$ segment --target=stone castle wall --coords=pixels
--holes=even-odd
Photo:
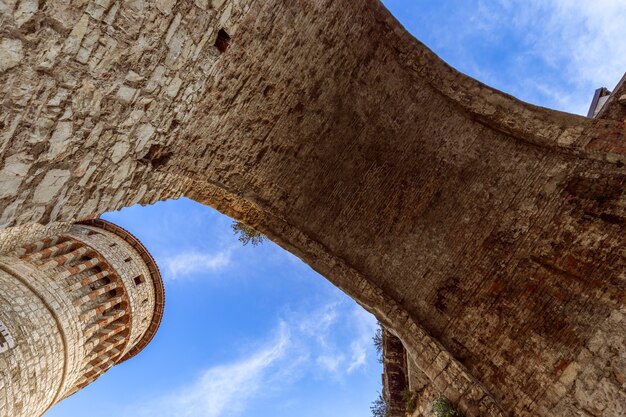
[[[152,273],[143,256],[128,243],[124,233],[115,234],[94,226],[75,224],[62,233],[31,242],[3,253],[0,257],[0,321],[7,332],[1,337],[12,342],[0,352],[1,415],[15,417],[36,417],[41,415],[51,406],[95,380],[112,366],[128,358],[133,349],[145,347],[144,338],[160,320],[157,302],[161,304],[153,280],[160,279]]]
[[[404,417],[406,414],[406,405],[405,396],[409,390],[409,380],[407,360],[407,355],[401,340],[394,336],[386,330],[383,329],[383,333],[382,337],[383,345],[382,355],[383,361],[383,396],[387,405],[387,417]]]
[[[372,312],[402,340],[408,355],[437,391],[458,402],[467,415],[551,416],[576,411],[573,415],[620,417],[626,395],[620,370],[625,356],[616,340],[626,339],[622,324],[626,289],[626,193],[626,137],[621,103],[613,99],[595,121],[531,106],[454,71],[404,30],[377,0],[209,1],[174,0],[96,1],[86,2],[4,2],[2,8],[0,87],[3,111],[0,115],[0,225],[12,226],[33,222],[49,223],[87,217],[135,203],[146,203],[186,195],[251,224],[313,267]]]
[[[444,394],[446,387],[437,387],[432,381],[420,368],[412,357],[408,353],[400,339],[387,330],[383,330],[383,393],[387,406],[387,417],[436,417],[433,408],[436,400]]]
[[[27,410],[31,412],[30,416],[40,416],[55,399],[62,380],[65,358],[61,353],[67,350],[56,317],[43,299],[23,282],[4,270],[0,268],[0,306],[0,320],[14,343],[0,352],[0,408],[2,416],[21,416]],[[47,389],[37,389],[43,386]]]
[[[180,196],[181,184],[169,176],[153,171],[170,157],[171,151],[163,151],[177,140],[182,127],[189,122],[206,81],[215,77],[213,66],[221,52],[214,46],[220,28],[235,35],[238,21],[249,6],[250,1],[192,0],[127,1],[95,0],[76,5],[62,2],[4,1],[0,7],[0,82],[2,86],[2,111],[0,115],[0,226],[64,219],[70,220],[139,203],[145,204]]]
[[[94,226],[86,226],[87,230],[92,230],[97,233],[89,235],[79,234],[75,232],[67,235],[79,239],[104,257],[109,264],[113,265],[125,288],[133,290],[128,292],[128,307],[132,320],[131,330],[128,336],[129,342],[120,356],[124,357],[147,331],[155,313],[155,295],[154,286],[151,281],[151,273],[145,262],[128,243],[120,239],[113,233]],[[115,245],[111,246],[114,241]]]

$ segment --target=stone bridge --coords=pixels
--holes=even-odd
[[[623,416],[626,412],[626,147],[624,86],[619,86],[595,120],[529,105],[455,71],[409,34],[377,0],[3,0],[0,7],[0,225],[4,228],[0,248],[17,244],[26,229],[29,235],[45,234],[62,222],[128,206],[187,196],[252,225],[314,268],[370,311],[405,345],[408,357],[430,389],[445,394],[469,416]]]

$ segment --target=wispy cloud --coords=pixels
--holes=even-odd
[[[519,56],[514,66],[499,74],[510,81],[509,91],[522,94],[527,98],[544,105],[554,106],[570,112],[585,113],[595,89],[601,86],[614,87],[626,70],[624,58],[626,54],[626,24],[626,2],[622,0],[598,0],[594,1],[566,0],[503,0],[493,1],[479,0],[471,20],[477,25],[465,29],[479,31],[482,37],[504,32],[514,37]],[[512,72],[516,76],[507,78]]]
[[[347,368],[347,373],[351,373],[365,366],[369,352],[371,352],[372,346],[372,337],[376,330],[378,325],[375,317],[359,308],[355,308],[352,312],[353,320],[357,335],[351,344],[351,359]]]
[[[303,335],[313,338],[316,345],[315,362],[319,368],[339,379],[365,366],[368,356],[371,352],[372,346],[372,337],[376,329],[377,324],[375,318],[360,307],[354,307],[350,310],[346,310],[343,303],[331,303],[324,306],[314,313],[303,319],[298,323],[298,328]],[[344,332],[349,333],[350,349],[337,345],[335,331],[341,327]]]
[[[208,271],[212,272],[221,270],[227,267],[231,264],[231,259],[232,249],[224,250],[212,253],[205,253],[195,250],[183,252],[164,258],[161,263],[164,267],[166,272],[166,278],[174,280],[202,271]]]
[[[281,322],[278,330],[270,342],[241,360],[211,368],[204,372],[196,381],[149,405],[132,410],[131,415],[158,417],[217,417],[235,414],[244,410],[249,400],[256,396],[264,385],[264,381],[271,375],[267,375],[272,367],[283,358],[291,343],[290,338],[290,332],[286,323]]]
[[[569,62],[568,75],[583,81],[596,83],[604,79],[612,79],[616,82],[626,70],[624,59],[626,55],[626,24],[626,3],[622,0],[598,0],[592,1],[566,0],[556,0],[552,2],[542,2],[550,4],[548,19],[543,21],[548,31],[547,35],[553,40],[547,43],[545,50],[548,54]],[[534,10],[541,14],[540,2],[534,0]]]
[[[254,399],[288,387],[309,374],[325,377],[329,376],[336,380],[365,366],[369,355],[374,355],[371,339],[377,322],[371,315],[349,303],[330,303],[308,312],[291,312],[281,319],[269,340],[264,343],[253,343],[243,357],[237,360],[211,367],[201,373],[196,380],[185,386],[176,388],[160,400],[134,406],[129,409],[126,415],[158,417],[230,417],[240,413],[250,406]]]

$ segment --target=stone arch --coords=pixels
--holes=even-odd
[[[568,415],[565,411],[590,407],[579,397],[583,367],[595,370],[590,377],[614,398],[625,395],[617,379],[602,377],[620,366],[605,342],[591,343],[623,322],[626,262],[622,229],[626,221],[623,115],[615,98],[603,119],[592,120],[528,105],[456,72],[411,37],[377,0],[243,1],[151,1],[141,2],[91,2],[81,9],[45,3],[41,10],[8,10],[1,46],[13,58],[0,74],[8,109],[1,117],[0,222],[3,226],[73,220],[138,203],[145,204],[186,195],[260,229],[286,249],[294,253],[374,313],[399,337],[430,379],[453,398],[466,398],[468,414],[505,412],[518,416]],[[221,29],[231,38],[226,49],[214,46]]]
[[[186,196],[211,207],[237,220],[242,221],[260,231],[281,247],[297,256],[348,295],[378,319],[381,324],[401,338],[414,362],[435,387],[455,402],[470,416],[503,416],[507,415],[480,381],[476,378],[435,339],[410,316],[403,307],[358,271],[333,254],[320,242],[314,240],[297,228],[280,218],[262,210],[259,206],[214,185],[195,183],[193,187],[187,191]]]

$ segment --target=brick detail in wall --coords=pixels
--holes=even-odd
[[[137,245],[137,241],[124,230],[99,219],[88,224],[73,224],[60,235],[49,235],[42,239],[21,245],[0,256],[1,280],[0,313],[0,359],[8,366],[0,368],[0,384],[2,388],[2,412],[13,417],[37,417],[54,404],[92,382],[116,364],[125,360],[145,347],[160,323],[163,301],[162,283],[153,260],[146,257],[145,247],[138,250],[128,242]],[[136,286],[133,279],[140,273],[146,278],[145,285]],[[34,309],[42,314],[24,315],[24,311]],[[15,373],[19,367],[30,372]],[[96,225],[106,225],[106,229]]]

